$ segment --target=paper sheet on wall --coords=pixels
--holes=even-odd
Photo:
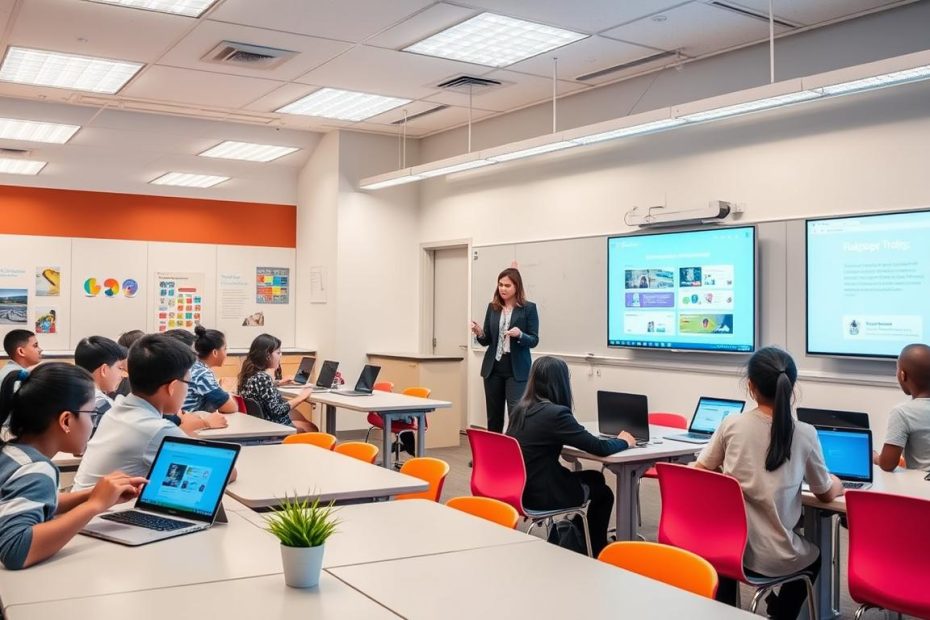
[[[325,268],[322,266],[310,266],[310,302],[323,304],[327,303],[326,276]]]
[[[255,309],[252,294],[252,288],[253,284],[246,275],[236,272],[222,272],[219,279],[220,320],[225,321],[234,321],[236,325],[257,327],[264,325],[264,313]]]
[[[192,331],[196,325],[202,322],[204,280],[205,276],[201,273],[156,272],[157,299],[156,328],[158,332],[179,328],[187,329]]]

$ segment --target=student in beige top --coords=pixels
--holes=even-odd
[[[789,354],[775,347],[766,347],[756,352],[749,361],[747,368],[749,394],[758,406],[745,414],[726,417],[697,460],[695,467],[722,472],[739,480],[744,495],[748,524],[748,540],[744,560],[746,572],[767,576],[781,576],[804,570],[815,579],[820,565],[819,549],[794,531],[802,514],[801,483],[806,481],[817,498],[824,502],[831,501],[843,492],[841,481],[827,472],[816,431],[812,426],[794,419],[791,408],[798,368]],[[800,580],[782,586],[778,595],[772,594],[766,599],[769,617],[794,620],[806,598],[806,588]],[[717,599],[735,606],[738,583],[721,576]]]

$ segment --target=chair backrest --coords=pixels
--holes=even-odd
[[[748,536],[748,526],[742,489],[736,479],[722,474],[680,465],[665,463],[657,463],[656,468],[658,476],[662,506],[658,532],[658,542],[688,550],[709,561],[720,575],[745,582],[743,568],[743,557]]]
[[[237,407],[237,411],[247,413],[247,406],[243,397],[237,394],[230,394],[236,404]]]
[[[501,501],[488,497],[461,496],[452,498],[446,502],[447,506],[476,516],[512,529],[516,528],[520,516],[515,508]]]
[[[930,593],[925,582],[916,575],[926,575],[927,559],[930,555],[930,539],[924,525],[930,521],[930,501],[916,498],[869,491],[848,491],[845,496],[849,529],[848,572],[849,595],[859,603],[871,603],[900,613],[923,618],[930,618]]]
[[[335,452],[370,463],[374,464],[376,458],[379,452],[379,448],[376,445],[358,441],[353,441],[336,445],[333,449]]]
[[[307,432],[305,433],[297,433],[286,437],[283,441],[284,444],[308,444],[320,447],[328,450],[332,450],[337,441],[336,437],[330,434],[322,432]]]
[[[422,398],[429,398],[431,394],[431,390],[429,388],[416,386],[418,387],[409,387],[404,389],[402,393],[405,395],[417,397]]]
[[[428,482],[429,488],[422,492],[396,495],[395,499],[399,500],[408,499],[425,499],[438,502],[441,494],[445,479],[450,469],[448,463],[439,459],[428,457],[416,457],[406,460],[400,469],[401,473],[416,477]]]
[[[688,429],[688,420],[683,416],[677,413],[655,412],[650,412],[648,415],[648,421],[650,425],[662,426],[679,429]]]
[[[265,419],[263,409],[260,403],[252,399],[240,396],[244,402],[245,406],[245,411],[248,415],[262,419]]]
[[[599,560],[708,598],[715,598],[719,579],[716,570],[708,561],[687,550],[659,543],[635,541],[613,542],[605,547],[598,556]]]
[[[517,440],[509,436],[480,429],[470,429],[466,430],[472,452],[473,466],[471,478],[471,491],[474,496],[490,497],[504,502],[515,508],[521,516],[525,516],[522,499],[527,477],[522,451]]]
[[[373,385],[373,390],[378,391],[393,392],[394,388],[394,383],[389,381],[381,381],[383,382],[378,382]]]

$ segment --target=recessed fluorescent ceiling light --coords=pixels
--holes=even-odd
[[[410,102],[410,100],[365,93],[341,90],[332,88],[322,88],[275,111],[276,112],[320,117],[351,121],[360,121],[377,115]]]
[[[212,187],[229,179],[229,177],[221,176],[204,175],[176,172],[170,172],[149,182],[150,184],[180,186],[188,187],[207,188]]]
[[[682,116],[681,119],[690,122],[704,121],[774,108],[820,97],[820,93],[807,90],[748,102],[714,109],[703,112]]]
[[[192,17],[198,17],[217,0],[90,0],[96,2],[147,10],[151,11],[175,14]]]
[[[64,144],[79,130],[81,126],[14,119],[0,118],[0,138],[4,139],[47,143]]]
[[[488,159],[495,162],[503,162],[528,157],[577,146],[577,143],[569,141],[562,141],[512,152],[490,157]]]
[[[0,158],[0,173],[28,175],[36,175],[44,168],[47,162],[30,160],[4,158]]]
[[[15,47],[10,47],[0,69],[0,80],[30,85],[64,88],[101,93],[115,94],[144,66],[139,63],[119,61]]]
[[[609,131],[571,139],[580,144],[588,144],[640,134],[648,133],[684,124],[685,120],[674,118],[676,119],[668,119],[641,124]]]
[[[204,157],[262,162],[269,162],[299,150],[297,147],[289,147],[268,145],[231,141],[225,141],[199,154]]]
[[[483,13],[403,49],[405,51],[494,67],[503,67],[585,38],[589,35],[490,13]]]
[[[421,180],[424,177],[417,175],[408,175],[373,183],[361,186],[361,189],[366,190],[375,190],[409,183]]]
[[[930,78],[930,65],[924,66],[844,83],[823,87],[822,92],[827,95],[834,95],[863,90],[879,88],[908,82],[921,80]]]
[[[472,161],[442,167],[432,170],[421,171],[417,174],[422,178],[427,178],[454,173],[491,165],[496,162],[488,160],[480,159]]]

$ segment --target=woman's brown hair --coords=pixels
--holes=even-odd
[[[281,348],[281,341],[277,338],[268,334],[261,334],[253,340],[246,358],[243,361],[238,378],[237,391],[241,392],[249,378],[258,373],[266,370],[269,366],[273,352]]]
[[[516,305],[522,307],[526,302],[526,298],[522,278],[518,269],[512,267],[503,270],[497,277],[497,284],[502,279],[506,277],[512,281],[515,287],[515,295],[514,297]],[[496,283],[491,304],[495,311],[502,311],[504,304],[499,292],[498,287]]]

